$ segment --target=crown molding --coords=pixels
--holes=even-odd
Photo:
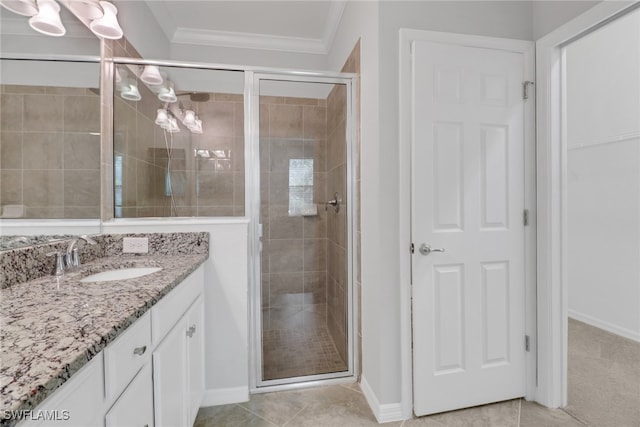
[[[198,29],[178,27],[175,32],[172,39],[173,43],[243,48],[318,54],[326,54],[327,50],[324,41],[320,39],[289,37],[251,33],[220,31],[202,30]]]
[[[207,30],[182,27],[176,27],[172,35],[167,34],[172,43],[227,47],[292,52],[314,54],[327,54],[332,45],[346,5],[346,0],[332,0],[328,14],[322,38],[306,38],[242,32]],[[167,31],[169,26],[175,25],[159,6],[149,6],[163,28]]]

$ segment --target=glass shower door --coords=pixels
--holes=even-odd
[[[352,368],[350,326],[351,281],[349,277],[349,232],[348,219],[350,215],[348,180],[348,85],[332,82],[317,82],[285,81],[265,78],[259,80],[259,133],[260,199],[259,220],[262,225],[260,339],[258,385],[273,385],[350,375]]]

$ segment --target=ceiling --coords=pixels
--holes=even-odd
[[[245,1],[144,0],[169,40],[173,43],[264,49],[321,54],[328,53],[345,6],[345,0],[304,1]]]

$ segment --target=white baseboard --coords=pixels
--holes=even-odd
[[[220,389],[205,389],[202,400],[201,407],[215,406],[229,404],[245,402],[249,401],[249,387],[236,387],[232,388]]]
[[[585,314],[572,310],[568,310],[568,316],[571,318],[606,331],[623,337],[640,343],[640,333],[618,326]]]
[[[361,378],[360,387],[374,415],[379,423],[383,423],[401,421],[405,419],[401,402],[388,404],[381,404],[372,390],[363,374]]]

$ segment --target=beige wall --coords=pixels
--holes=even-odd
[[[84,88],[2,85],[0,89],[0,205],[24,205],[24,218],[100,218],[100,187],[100,100],[97,94]]]
[[[332,200],[336,192],[342,203],[338,212],[330,208],[327,220],[327,246],[328,250],[327,281],[327,326],[337,348],[343,359],[346,360],[347,351],[346,347],[347,313],[347,263],[346,219],[347,205],[350,201],[346,197],[346,87],[342,85],[336,85],[327,98],[327,133],[328,137],[327,158],[327,194]]]

